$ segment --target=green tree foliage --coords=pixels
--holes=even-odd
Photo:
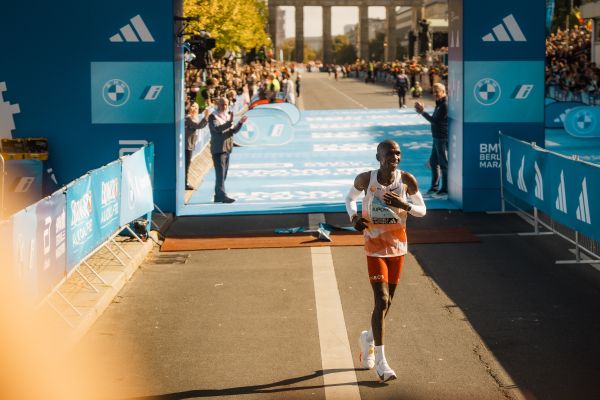
[[[282,49],[284,54],[284,59],[288,61],[294,61],[295,57],[295,38],[286,38],[281,46]]]
[[[265,29],[268,11],[264,1],[260,0],[184,0],[184,16],[199,16],[200,21],[190,23],[186,33],[198,32],[204,30],[210,33],[212,38],[216,39],[216,51],[226,50],[239,51],[243,49],[251,49],[271,44]]]
[[[338,35],[333,38],[333,51],[334,59],[335,63],[340,64],[347,64],[354,63],[357,57],[357,53],[355,47],[349,43],[349,39],[344,35]]]

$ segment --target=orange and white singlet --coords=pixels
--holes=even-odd
[[[365,240],[365,251],[367,256],[376,257],[395,257],[403,255],[407,253],[407,242],[406,229],[407,211],[402,209],[385,204],[383,197],[386,192],[393,192],[399,195],[403,199],[407,198],[406,186],[402,181],[402,172],[398,170],[394,181],[388,186],[381,185],[377,180],[377,176],[378,170],[373,170],[370,175],[370,179],[362,205],[362,216],[369,221],[368,228],[363,231]]]

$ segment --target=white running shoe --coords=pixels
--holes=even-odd
[[[375,365],[375,350],[374,343],[368,341],[368,331],[362,331],[359,337],[359,345],[360,349],[359,358],[361,367],[368,369],[373,369]]]
[[[397,379],[396,373],[390,367],[385,359],[381,359],[377,364],[375,369],[378,377],[379,378],[381,382],[386,382],[388,381]]]

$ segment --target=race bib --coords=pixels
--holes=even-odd
[[[387,205],[380,199],[374,196],[370,205],[371,209],[370,210],[371,222],[375,224],[396,224],[400,222],[400,218],[394,209],[394,208]]]

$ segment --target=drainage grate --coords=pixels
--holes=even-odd
[[[152,265],[168,265],[185,264],[190,256],[189,254],[163,254],[159,255],[155,255],[147,261],[147,264]]]

